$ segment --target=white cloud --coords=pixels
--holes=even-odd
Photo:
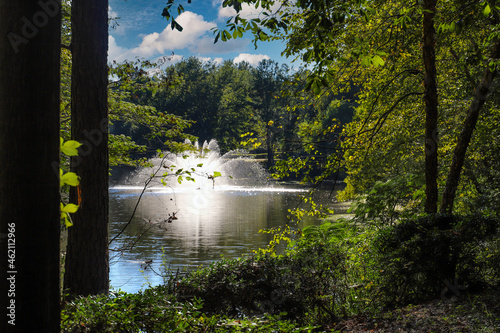
[[[259,16],[263,11],[262,6],[255,7],[254,5],[242,4],[242,8],[239,14],[243,18],[255,18]],[[237,14],[235,10],[231,7],[222,7],[222,3],[220,3],[218,14],[219,19],[231,17]],[[276,3],[271,6],[271,14],[279,10],[281,6],[281,1],[277,1]]]
[[[259,54],[255,54],[241,53],[234,59],[234,63],[236,64],[244,61],[249,63],[249,64],[253,66],[257,66],[261,61],[265,59],[269,60],[271,58],[267,55]]]
[[[127,48],[119,47],[116,43],[115,38],[111,35],[109,35],[108,40],[108,62],[110,62],[115,61],[120,62],[128,58],[130,59],[134,57],[130,54],[130,50],[126,49]]]
[[[183,27],[183,31],[172,30],[169,24],[161,33],[155,32],[151,34],[144,36],[141,44],[136,48],[132,49],[132,53],[140,56],[149,57],[155,54],[161,54],[166,52],[166,50],[171,50],[189,48],[196,48],[197,44],[200,40],[215,24],[211,22],[204,21],[203,16],[187,11],[178,16],[176,21]]]
[[[214,37],[211,29],[216,26],[214,22],[209,22],[204,20],[203,16],[187,11],[177,17],[177,22],[183,27],[183,31],[172,30],[169,24],[163,31],[140,36],[142,39],[138,47],[126,48],[117,45],[115,38],[111,35],[109,37],[109,45],[108,58],[110,62],[114,60],[118,62],[140,58],[150,59],[153,57],[169,54],[175,51],[188,49],[192,53],[202,56],[208,54],[238,53],[244,51],[250,43],[250,39],[232,39],[226,42],[219,41],[214,44]],[[180,61],[176,57],[175,60]]]
[[[108,16],[109,18],[113,18],[118,17],[118,16],[117,12],[113,11],[111,6],[108,6]]]
[[[204,62],[212,62],[217,65],[221,64],[224,61],[223,58],[218,57],[213,59],[210,57],[199,57],[197,58]]]
[[[235,10],[231,7],[222,7],[222,5],[219,9],[218,13],[218,17],[221,18],[225,18],[234,16],[237,14]]]

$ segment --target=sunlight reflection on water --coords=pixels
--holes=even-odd
[[[132,249],[117,256],[113,250],[110,254],[112,257],[110,271],[111,285],[116,289],[133,292],[141,288],[146,282],[146,278],[153,285],[160,284],[163,280],[150,269],[140,272],[146,260],[152,260],[152,268],[158,273],[161,269],[161,264],[163,260],[175,269],[191,269],[221,258],[234,258],[250,254],[251,250],[267,246],[271,236],[257,232],[261,229],[275,227],[287,223],[287,210],[293,208],[300,202],[299,195],[306,193],[306,189],[284,187],[256,188],[228,186],[202,190],[154,187],[147,190],[143,196],[131,224],[111,248],[125,244],[123,239],[133,239],[149,221],[163,220],[174,214],[177,219],[166,225],[166,230],[152,226]],[[120,186],[110,188],[110,239],[121,230],[130,217],[142,188],[134,186]]]

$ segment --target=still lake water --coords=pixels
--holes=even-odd
[[[230,259],[248,255],[253,250],[267,245],[272,236],[257,232],[262,229],[286,225],[288,210],[296,207],[300,201],[299,196],[307,193],[307,189],[291,185],[276,185],[272,187],[263,187],[219,186],[198,190],[191,188],[176,188],[154,187],[147,190],[143,195],[131,224],[127,227],[121,236],[110,245],[110,281],[112,288],[134,293],[148,285],[158,285],[164,281],[155,272],[160,273],[163,261],[174,270],[193,269],[224,257]],[[143,188],[136,186],[119,186],[110,188],[110,240],[119,233],[130,218]],[[318,193],[317,201],[334,209],[338,206],[330,195],[330,191],[325,190]],[[142,236],[132,248],[122,251],[113,250],[126,245],[130,240],[137,239],[138,234]],[[319,222],[310,220],[301,223],[301,227]],[[177,218],[170,223],[160,222],[173,216]],[[144,269],[146,261],[152,261],[149,268]]]

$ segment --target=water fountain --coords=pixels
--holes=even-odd
[[[233,258],[248,254],[252,250],[266,246],[271,236],[258,230],[284,225],[287,221],[288,210],[295,208],[300,201],[299,196],[308,190],[294,185],[274,186],[267,181],[267,173],[259,163],[238,150],[221,155],[216,140],[211,140],[200,148],[197,142],[193,144],[193,151],[177,154],[166,152],[151,159],[152,167],[143,168],[132,174],[124,184],[110,188],[110,236],[121,234],[120,238],[111,246],[116,246],[141,234],[141,242],[112,262],[110,276],[113,287],[135,292],[141,288],[146,274],[151,284],[161,283],[161,278],[148,271],[141,272],[140,262],[152,261],[151,267],[158,271],[163,260],[177,268],[191,269],[218,259],[222,255],[227,258]],[[144,234],[140,231],[152,221],[167,221],[174,215],[176,220],[163,224],[161,228],[154,227]],[[134,210],[135,214],[131,224],[120,234]],[[159,169],[157,176],[145,187],[145,182]],[[162,175],[166,170],[170,176],[165,177],[166,185],[162,183]],[[181,184],[176,180],[179,175],[184,175]],[[192,177],[194,181],[186,181],[186,176]],[[192,175],[184,174],[187,169]]]
[[[201,148],[197,142],[192,143],[188,140],[185,142],[193,146],[192,150],[177,154],[164,152],[149,160],[151,167],[144,167],[137,171],[128,178],[125,185],[140,186],[154,174],[157,174],[148,186],[152,187],[165,186],[177,188],[189,188],[202,189],[233,186],[243,186],[256,187],[267,186],[267,172],[259,163],[249,157],[246,152],[237,150],[221,155],[219,147],[216,140],[213,139],[209,142],[205,141]],[[167,172],[168,176],[163,177]]]

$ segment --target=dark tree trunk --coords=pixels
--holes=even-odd
[[[108,155],[107,62],[108,36],[108,1],[98,0],[72,0],[72,85],[71,89],[72,99],[71,109],[72,113],[72,138],[83,144],[79,151],[80,156],[71,159],[72,170],[81,177],[79,189],[73,188],[70,193],[70,201],[81,205],[78,212],[73,215],[73,226],[69,229],[64,288],[71,296],[109,293],[108,226]]]
[[[438,135],[437,125],[438,117],[438,104],[436,74],[435,43],[435,33],[434,20],[436,8],[436,0],[423,0],[423,7],[424,11],[423,18],[423,59],[425,71],[424,84],[424,99],[426,116],[425,129],[425,166],[426,192],[425,213],[437,213],[438,191],[437,185],[438,167],[438,151],[437,153]]]
[[[488,94],[492,82],[497,73],[497,69],[493,71],[486,65],[482,79],[475,91],[477,91],[469,107],[466,118],[464,121],[463,127],[454,150],[452,161],[448,174],[446,183],[442,199],[440,212],[451,214],[453,209],[453,205],[457,188],[459,183],[461,172],[465,159],[466,152],[478,119],[480,111],[484,104]],[[491,56],[494,60],[500,58],[500,42],[496,42]]]
[[[59,116],[61,15],[58,2],[49,0],[42,2],[23,0],[0,0],[0,186],[0,332],[60,332],[60,251],[59,170]]]
[[[269,125],[268,125],[266,129],[266,135],[267,155],[267,168],[269,169],[273,167],[275,163],[274,156],[274,148],[273,135],[272,130]]]

